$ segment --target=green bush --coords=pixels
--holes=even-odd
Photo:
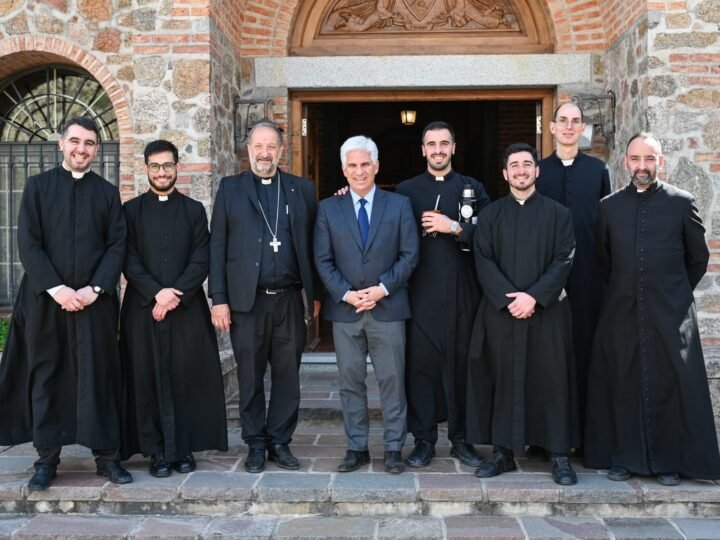
[[[0,317],[0,351],[4,349],[10,323],[10,317]]]

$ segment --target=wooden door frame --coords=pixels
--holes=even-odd
[[[554,109],[555,88],[522,88],[520,89],[449,89],[427,90],[397,90],[307,91],[291,91],[289,95],[291,112],[291,132],[293,136],[290,143],[291,172],[301,177],[306,173],[305,166],[307,151],[307,137],[302,136],[302,124],[306,105],[312,103],[355,102],[392,102],[417,101],[540,101],[542,113],[541,156],[548,156],[553,151],[553,141],[547,128]],[[315,178],[316,183],[320,180]]]

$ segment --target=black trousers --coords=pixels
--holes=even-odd
[[[46,465],[57,466],[60,462],[60,456],[62,447],[55,447],[51,448],[36,448],[39,458],[33,463],[36,470],[41,466]],[[91,449],[98,467],[110,462],[119,462],[121,459],[119,449]]]
[[[299,291],[290,291],[285,293],[270,295],[258,291],[252,311],[246,313],[232,312],[230,334],[234,354],[236,359],[239,390],[239,410],[242,427],[242,437],[248,446],[264,447],[270,444],[288,444],[296,427],[300,401],[299,368],[306,341],[306,327],[304,319],[302,298]],[[266,413],[264,377],[269,363],[271,370],[271,386],[269,406]]]
[[[405,375],[408,406],[408,429],[416,439],[436,443],[438,438],[438,420],[447,419],[448,425],[448,437],[451,442],[465,441],[466,435],[467,358],[467,350],[458,348],[453,359],[446,352],[439,350],[423,331],[411,321],[408,325],[408,331]]]

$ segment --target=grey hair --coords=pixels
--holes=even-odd
[[[351,137],[344,142],[340,150],[340,156],[342,165],[347,164],[347,157],[350,152],[358,150],[368,152],[373,163],[377,163],[379,154],[377,145],[375,143],[371,138],[361,135],[357,136]]]
[[[248,136],[248,144],[252,137],[252,136],[256,129],[263,127],[269,128],[276,132],[278,136],[280,147],[283,143],[283,129],[279,125],[272,121],[268,119],[262,119],[253,125],[249,131]]]

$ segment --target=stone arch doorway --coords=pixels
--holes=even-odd
[[[63,65],[45,65],[28,69],[5,79],[0,86],[0,306],[11,306],[23,272],[17,250],[16,235],[18,210],[26,178],[58,165],[63,160],[57,144],[62,124],[72,116],[84,115],[94,119],[100,131],[100,146],[93,168],[104,177],[117,185],[120,179],[120,130],[112,101],[103,87],[86,71],[78,67]]]

